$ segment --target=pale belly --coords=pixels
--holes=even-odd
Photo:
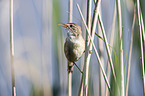
[[[67,38],[64,46],[64,50],[66,57],[68,60],[68,61],[75,62],[81,57],[85,49],[85,42],[83,38],[82,37],[79,39],[71,40],[68,38]]]

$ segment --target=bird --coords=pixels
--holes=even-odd
[[[80,26],[75,23],[69,23],[65,24],[57,24],[60,26],[64,27],[67,31],[67,37],[65,41],[64,48],[64,52],[68,62],[68,71],[72,72],[73,70],[73,65],[75,64],[76,66],[75,62],[79,60],[84,52],[85,50],[85,41],[83,37],[82,36],[82,31]]]

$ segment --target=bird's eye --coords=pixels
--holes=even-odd
[[[70,25],[70,27],[73,27],[73,25]]]

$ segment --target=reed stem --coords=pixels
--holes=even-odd
[[[10,50],[11,64],[11,71],[12,85],[12,96],[16,96],[16,92],[15,83],[15,78],[14,65],[14,42],[13,29],[13,0],[10,0],[10,8],[9,6],[10,10]]]

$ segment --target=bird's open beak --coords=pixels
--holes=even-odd
[[[58,25],[63,27],[66,28],[67,28],[67,25],[65,24],[58,24]]]

